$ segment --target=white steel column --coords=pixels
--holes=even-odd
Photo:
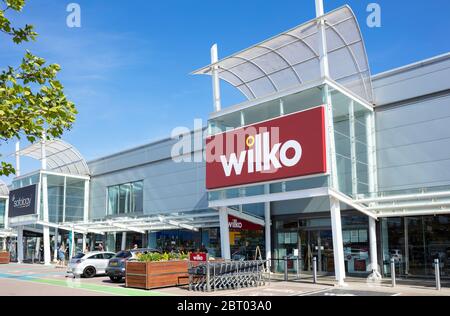
[[[221,244],[222,258],[226,260],[231,260],[230,242],[229,229],[229,224],[228,211],[226,207],[224,207],[219,209],[220,227],[221,240]]]
[[[48,194],[48,189],[47,174],[42,173],[42,191],[43,213],[43,220],[45,223],[49,223],[49,217]],[[44,265],[51,265],[50,235],[49,226],[44,225],[43,228],[44,250]],[[46,136],[44,132],[41,143],[41,168],[44,172],[47,168],[46,145]]]
[[[338,191],[339,191],[339,182],[337,165],[336,152],[336,144],[335,139],[333,109],[332,102],[328,86],[325,84],[323,93],[326,105],[327,134],[327,163],[330,174],[330,187]]]
[[[375,117],[375,113],[368,113],[365,120],[367,132],[367,140],[368,162],[369,168],[368,177],[370,196],[375,197],[378,190],[378,183],[377,162],[376,139]]]
[[[122,235],[121,250],[126,250],[126,244],[127,232],[123,232]]]
[[[220,83],[220,79],[218,73],[219,68],[216,64],[218,61],[218,48],[217,44],[214,44],[211,49],[211,61],[213,69],[212,70],[213,90],[213,94],[214,108],[217,113],[221,110],[221,102]]]
[[[326,34],[325,20],[323,18],[318,21],[319,40],[320,60],[321,74],[322,78],[330,78],[329,71],[328,52]],[[316,8],[316,17],[320,17],[324,15],[324,9],[323,0],[315,0]]]
[[[20,142],[16,142],[15,149],[15,165],[16,177],[19,177],[21,175],[20,158]]]
[[[66,202],[67,184],[67,178],[65,175],[64,179],[63,196],[63,203],[62,222],[65,223],[66,221]]]
[[[333,197],[330,197],[331,215],[333,241],[334,262],[336,279],[339,286],[345,286],[345,268],[344,253],[343,244],[342,229],[341,216],[340,201]]]
[[[5,208],[4,221],[4,225],[5,229],[9,229],[9,198],[7,198],[5,202]]]
[[[82,252],[85,253],[86,253],[86,249],[87,251],[86,246],[87,236],[88,235],[84,234],[82,236]]]
[[[72,225],[72,229],[70,233],[71,233],[71,243],[69,251],[69,259],[71,260],[73,258],[75,246],[75,234],[73,226]]]
[[[357,166],[356,147],[356,139],[355,124],[356,122],[355,117],[354,106],[354,102],[355,101],[351,100],[349,106],[349,128],[350,132],[351,156],[351,163],[352,191],[352,196],[355,200],[357,198],[358,190]]]
[[[265,209],[265,244],[266,260],[268,260],[270,265],[271,265],[271,261],[270,261],[272,257],[271,248],[271,203],[267,201],[264,205]],[[270,185],[265,185],[265,195],[270,194]]]
[[[85,180],[84,193],[84,207],[83,220],[86,224],[89,220],[89,200],[90,186],[90,182],[89,180]]]
[[[368,169],[368,176],[369,192],[370,196],[374,197],[378,190],[376,154],[376,149],[375,142],[376,144],[375,126],[375,122],[374,113],[368,113],[365,118],[367,138]],[[382,280],[381,272],[378,267],[378,251],[377,244],[376,223],[375,219],[369,217],[369,232],[370,254],[372,270],[372,274],[368,277],[374,280]]]
[[[17,229],[17,235],[18,233],[17,240],[17,255],[18,263],[23,263],[24,257],[23,238],[23,226],[19,226]]]
[[[38,261],[39,263],[45,258],[41,258],[40,256],[40,252],[41,238],[39,237],[36,238],[35,251],[33,260],[34,259],[36,259],[40,260]]]
[[[378,266],[378,257],[377,246],[376,225],[376,220],[370,217],[369,218],[369,234],[370,250],[370,254],[372,270],[372,275],[369,277],[375,280],[379,280],[381,279],[381,275]]]
[[[53,262],[57,262],[58,260],[58,248],[59,250],[58,243],[58,236],[59,232],[58,228],[55,228],[54,231],[54,252],[53,257],[54,255]]]

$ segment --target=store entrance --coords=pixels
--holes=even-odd
[[[318,272],[323,274],[334,273],[334,264],[332,234],[332,230],[301,230],[299,233],[299,254],[302,261],[302,271],[313,271],[313,258],[317,258],[317,266]]]

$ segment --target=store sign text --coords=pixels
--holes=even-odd
[[[228,132],[212,136],[207,139],[206,157],[207,189],[211,190],[243,185],[322,174],[326,174],[327,168],[326,161],[325,112],[324,107],[318,107],[313,109],[285,116]]]

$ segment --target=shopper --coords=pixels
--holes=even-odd
[[[61,244],[58,251],[58,257],[57,266],[59,266],[63,267],[65,262],[65,249],[64,244]]]

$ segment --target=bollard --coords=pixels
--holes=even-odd
[[[286,257],[284,257],[284,280],[286,281],[290,280],[288,278],[288,258]]]
[[[213,290],[215,293],[216,289],[216,266],[213,262],[213,282],[214,286]]]
[[[396,269],[395,260],[393,257],[391,260],[391,275],[392,283],[392,287],[396,287]]]
[[[435,267],[436,286],[436,290],[440,291],[441,289],[440,269],[440,263],[439,259],[435,259],[434,263]]]
[[[207,288],[207,292],[211,292],[210,275],[210,264],[209,259],[208,257],[206,264],[206,278]]]
[[[313,260],[313,283],[316,284],[317,284],[317,257],[314,257]]]
[[[296,259],[296,266],[297,276],[297,280],[300,280],[300,260],[298,256]]]

